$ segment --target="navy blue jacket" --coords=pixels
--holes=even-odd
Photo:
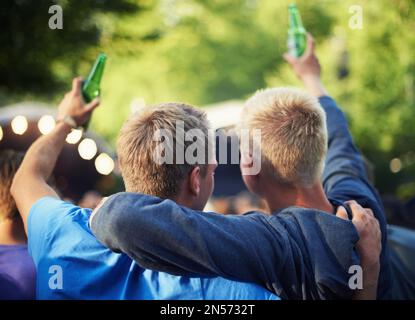
[[[126,253],[144,268],[180,275],[197,275],[217,276],[257,283],[286,299],[350,299],[353,293],[348,284],[351,274],[347,273],[350,267],[359,263],[359,258],[354,248],[358,235],[352,223],[321,211],[295,207],[289,207],[269,215],[258,212],[252,212],[242,216],[233,216],[195,211],[178,205],[173,201],[142,194],[118,193],[108,199],[94,217],[91,224],[92,231],[100,241],[114,251]],[[329,138],[327,158],[323,178],[324,189],[329,200],[336,206],[347,200],[354,199],[363,206],[371,208],[380,223],[382,234],[381,268],[377,298],[387,298],[390,290],[390,274],[386,241],[386,224],[383,209],[377,193],[368,181],[361,156],[354,145],[343,113],[329,96],[318,99],[326,112]]]

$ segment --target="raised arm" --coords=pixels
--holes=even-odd
[[[72,91],[66,94],[59,106],[59,115],[57,124],[52,132],[41,137],[33,143],[27,152],[22,164],[16,174],[11,188],[11,192],[15,200],[25,226],[26,233],[28,232],[27,227],[28,216],[31,208],[36,201],[46,196],[58,197],[55,191],[49,186],[47,182],[55,166],[58,157],[64,145],[67,136],[71,130],[71,123],[74,122],[73,127],[83,124],[89,117],[93,109],[98,106],[99,100],[94,100],[89,104],[85,105],[82,99],[81,90],[82,81],[79,77],[73,80]]]
[[[328,148],[325,166],[322,179],[324,189],[328,198],[337,202],[346,202],[352,199],[357,201],[363,207],[373,209],[370,213],[372,218],[366,219],[371,221],[371,227],[368,227],[367,231],[359,230],[360,240],[356,245],[361,259],[361,265],[363,269],[366,288],[355,295],[355,299],[367,299],[376,297],[376,287],[378,283],[379,269],[379,256],[375,246],[382,247],[377,237],[381,235],[382,243],[386,244],[386,224],[380,199],[375,189],[368,181],[362,157],[353,142],[345,116],[335,102],[328,94],[321,81],[321,68],[317,57],[314,52],[314,42],[310,34],[308,37],[308,44],[306,53],[300,59],[285,54],[285,58],[309,92],[317,98],[325,111],[328,134]],[[353,216],[355,226],[359,228],[361,220]],[[385,261],[386,257],[384,249],[380,259]],[[386,288],[383,282],[380,292],[385,292]],[[374,225],[374,215],[378,225]],[[384,268],[381,272],[387,272]],[[377,233],[378,229],[382,232]]]
[[[314,52],[314,41],[309,34],[308,39],[307,52],[300,58],[296,58],[286,54],[284,57],[291,66],[298,77],[303,83],[308,92],[318,98],[320,103],[325,111],[327,119],[328,141],[328,148],[325,168],[323,174],[323,184],[326,194],[330,198],[334,198],[344,201],[354,199],[364,206],[368,206],[374,202],[376,205],[381,206],[379,197],[376,191],[368,181],[362,156],[354,144],[348,126],[345,116],[335,102],[328,94],[321,81],[321,70],[319,62]],[[384,218],[377,216],[381,223]],[[367,203],[367,200],[372,201],[372,203]]]
[[[386,221],[381,201],[377,192],[368,180],[362,157],[354,144],[343,112],[337,107],[335,102],[329,97],[325,96],[319,98],[321,104],[325,110],[327,115],[327,124],[329,137],[327,157],[325,167],[323,174],[323,185],[328,198],[343,202],[353,199],[357,201],[360,205],[373,210],[374,217],[379,224],[379,242],[381,250],[379,250],[380,257],[377,261],[366,258],[373,252],[374,248],[369,248],[369,250],[363,250],[359,243],[365,241],[370,243],[373,239],[366,237],[366,240],[360,240],[357,247],[361,260],[361,265],[363,269],[365,285],[364,290],[358,290],[356,297],[360,299],[371,299],[388,297],[390,285],[387,242]]]

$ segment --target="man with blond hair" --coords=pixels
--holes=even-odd
[[[279,299],[276,295],[255,284],[237,282],[217,277],[202,277],[195,275],[187,278],[143,269],[126,255],[114,253],[100,244],[90,231],[88,223],[92,210],[82,208],[61,200],[57,194],[47,183],[48,178],[65,143],[66,137],[74,128],[86,123],[93,109],[100,103],[97,99],[85,106],[81,93],[82,80],[78,78],[73,81],[72,91],[67,94],[60,104],[57,124],[52,132],[39,138],[29,149],[20,168],[16,174],[11,190],[21,214],[28,236],[29,251],[34,261],[37,271],[37,299],[203,299],[274,300]],[[118,145],[121,167],[127,190],[135,192],[144,192],[157,196],[171,199],[196,210],[203,208],[213,189],[213,173],[216,167],[216,162],[198,165],[183,163],[178,165],[154,164],[152,156],[156,141],[151,140],[155,132],[162,128],[174,131],[176,121],[182,121],[186,130],[198,128],[208,133],[208,124],[204,113],[188,105],[173,103],[152,106],[133,116],[122,128]],[[182,144],[180,140],[172,139],[172,147]],[[180,146],[186,151],[189,143],[185,143]],[[186,308],[188,317],[192,315],[192,310]]]
[[[380,298],[389,296],[390,278],[384,214],[377,193],[367,180],[362,159],[351,138],[344,115],[328,95],[320,80],[320,67],[314,52],[314,43],[310,35],[306,53],[300,58],[285,56],[308,90],[308,94],[296,89],[283,88],[260,91],[247,101],[241,117],[240,127],[251,131],[250,139],[262,148],[260,154],[252,147],[241,143],[241,170],[247,188],[267,201],[271,216],[256,211],[243,216],[226,216],[205,212],[195,212],[172,202],[142,194],[120,193],[108,198],[92,219],[92,230],[99,240],[113,250],[126,253],[147,268],[183,275],[191,273],[228,277],[258,283],[286,299]],[[338,218],[352,216],[350,211],[346,212],[343,206],[358,210],[358,203],[371,209],[363,216],[353,213],[354,224]],[[359,265],[363,268],[363,287],[353,285],[354,273]],[[361,231],[361,225],[379,225],[381,232],[369,234]],[[260,173],[247,174],[258,161],[262,162]],[[260,130],[260,137],[253,134],[253,129]],[[372,243],[364,247],[365,241]],[[333,213],[340,212],[337,217]]]

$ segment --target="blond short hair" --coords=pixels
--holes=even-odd
[[[15,202],[11,194],[10,189],[13,179],[23,159],[23,153],[10,150],[4,150],[0,152],[0,220],[7,219],[13,219],[19,215]]]
[[[270,167],[279,182],[284,183],[308,186],[318,181],[321,177],[324,166],[324,162],[327,150],[327,137],[326,114],[316,98],[300,90],[292,88],[275,88],[258,91],[246,102],[242,115],[242,125],[248,129],[261,129],[261,150],[262,168]]]
[[[117,149],[121,171],[125,185],[127,191],[154,195],[163,198],[173,198],[178,194],[182,182],[191,169],[197,165],[200,166],[202,174],[206,173],[207,160],[200,164],[188,164],[185,159],[183,164],[176,164],[175,151],[173,164],[159,164],[154,159],[154,153],[159,142],[154,140],[155,133],[160,130],[166,130],[170,132],[173,138],[172,147],[174,151],[180,142],[175,139],[177,121],[183,121],[185,132],[192,129],[199,129],[204,133],[205,139],[204,144],[206,157],[208,154],[208,138],[209,126],[205,112],[183,103],[165,103],[146,107],[131,117],[123,126],[120,133],[117,145]],[[182,147],[185,152],[186,148],[192,143],[184,141]],[[195,143],[202,143],[199,138]]]

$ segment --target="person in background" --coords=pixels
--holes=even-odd
[[[262,199],[251,193],[247,192],[239,192],[233,199],[233,205],[235,209],[235,214],[239,215],[241,214],[245,214],[246,212],[255,211],[260,211],[265,213],[269,213],[269,210],[265,201]]]
[[[81,199],[78,203],[78,206],[82,208],[87,208],[94,209],[98,206],[102,199],[103,198],[101,194],[98,192],[94,190],[90,190],[86,192],[85,193]]]
[[[15,174],[23,159],[23,154],[10,150],[0,151],[0,299],[15,300],[35,299],[35,279],[36,281],[35,267],[27,249],[27,239],[22,220],[17,209],[15,202],[10,192],[10,188]]]

